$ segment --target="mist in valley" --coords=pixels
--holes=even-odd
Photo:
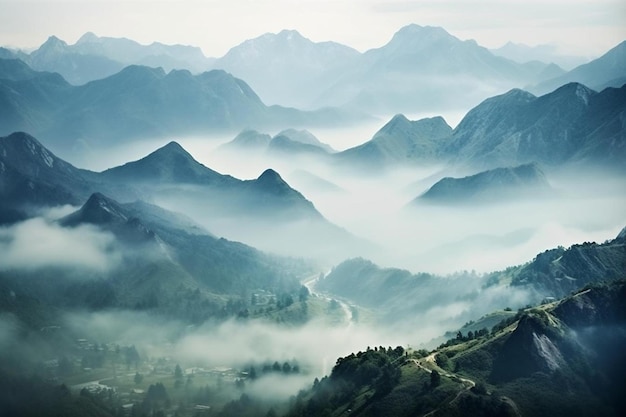
[[[268,232],[282,220],[268,224],[247,224],[235,216],[230,219],[217,216],[206,210],[207,203],[220,205],[218,201],[207,201],[200,191],[154,195],[155,203],[174,211],[185,213],[216,235],[246,243],[263,250],[291,256],[315,256],[329,267],[346,257],[363,256],[382,266],[406,268],[411,271],[447,274],[462,270],[488,272],[527,262],[542,250],[587,241],[603,241],[615,236],[623,226],[623,213],[626,208],[625,179],[611,171],[544,168],[550,188],[547,195],[481,203],[431,204],[413,201],[440,179],[447,176],[460,177],[477,173],[479,169],[451,167],[439,164],[417,164],[367,172],[337,164],[333,160],[312,155],[283,155],[265,151],[235,152],[224,151],[221,147],[237,134],[210,137],[174,138],[197,160],[213,170],[242,179],[255,179],[267,168],[275,169],[289,185],[303,194],[326,219],[367,243],[361,253],[347,250],[334,256],[328,251],[318,250],[295,239],[275,239]],[[144,156],[164,143],[147,141],[124,147],[98,151],[98,164],[87,159],[75,163],[79,166],[97,170]],[[338,150],[367,141],[381,125],[367,124],[360,128],[312,131],[320,141]],[[298,224],[289,224],[297,230]]]

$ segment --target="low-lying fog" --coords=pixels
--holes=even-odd
[[[622,178],[584,171],[564,173],[547,173],[553,191],[549,197],[504,203],[457,206],[418,205],[408,208],[408,204],[444,175],[459,176],[440,167],[420,167],[383,172],[349,173],[313,159],[254,155],[228,155],[215,149],[234,138],[234,133],[206,138],[171,138],[167,140],[139,142],[130,146],[102,150],[71,162],[79,167],[98,171],[141,158],[172,140],[176,140],[200,162],[217,171],[243,179],[257,178],[266,168],[274,168],[294,188],[303,193],[328,220],[377,245],[379,250],[367,257],[381,266],[404,268],[411,271],[447,274],[462,270],[488,272],[527,262],[540,252],[560,245],[613,239],[626,224],[626,181]],[[315,320],[301,327],[287,327],[261,322],[229,321],[221,324],[209,323],[197,328],[173,321],[168,323],[134,312],[72,314],[67,318],[69,326],[92,340],[115,341],[136,345],[145,357],[169,356],[189,367],[229,366],[242,368],[254,364],[296,360],[305,373],[283,379],[273,374],[246,386],[249,391],[283,398],[310,384],[313,378],[328,373],[338,357],[373,346],[418,346],[462,323],[468,311],[480,315],[504,297],[513,304],[524,305],[524,294],[501,293],[495,289],[483,297],[481,306],[444,305],[406,320],[404,329],[377,329],[366,324],[330,327]],[[84,260],[104,269],[101,256],[119,256],[110,246],[110,237],[87,227],[77,228],[68,236],[48,220],[36,219],[0,231],[1,262],[9,262],[12,268],[29,267],[27,260],[46,252],[41,239],[35,242],[30,238],[33,227],[42,229],[51,245],[63,244],[66,240],[88,242],[81,248]],[[385,123],[379,122],[352,129],[310,130],[319,140],[339,150],[365,142]],[[10,319],[0,317],[0,351],[15,335]],[[236,240],[225,230],[214,231],[210,218],[194,218],[209,230]],[[41,261],[55,265],[70,262],[63,257],[56,259],[50,251]],[[252,240],[260,248],[273,237],[265,235]],[[18,252],[28,245],[36,252],[20,257]],[[293,249],[298,241],[284,242]]]
[[[230,154],[217,151],[218,147],[234,138],[234,133],[204,138],[174,138],[200,162],[216,171],[243,179],[257,178],[266,168],[273,168],[294,188],[300,191],[327,219],[355,235],[378,245],[376,252],[363,255],[380,265],[404,268],[416,272],[448,273],[464,270],[487,272],[530,261],[538,252],[561,245],[566,246],[585,241],[602,241],[613,238],[625,226],[626,200],[626,180],[611,175],[583,170],[546,174],[553,191],[547,198],[518,200],[512,202],[451,206],[417,204],[408,209],[407,205],[442,177],[468,175],[476,172],[451,172],[439,167],[422,167],[397,169],[389,172],[348,173],[314,159],[271,155],[261,152],[257,154]],[[99,152],[97,160],[72,161],[82,168],[100,170],[140,158],[163,145],[168,141],[145,141],[128,147]],[[368,141],[385,122],[380,121],[354,128],[310,130],[318,139],[338,150]],[[245,232],[233,231],[209,218],[195,218],[213,232],[234,240],[240,240],[262,249],[280,252],[281,244],[291,255],[299,243],[295,241],[275,244],[267,234],[255,235],[251,229]],[[197,212],[180,206],[179,210],[188,214]]]

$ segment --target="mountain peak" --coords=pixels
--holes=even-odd
[[[393,116],[393,117],[383,128],[387,127],[391,127],[405,124],[410,123],[410,121],[405,115],[401,114],[397,114]]]
[[[68,48],[68,44],[62,40],[55,36],[51,36],[39,47],[40,48],[32,53],[36,55],[60,53],[66,52]]]
[[[258,182],[265,183],[282,183],[286,184],[285,182],[279,174],[274,170],[270,168],[264,171],[257,179]]]
[[[282,178],[277,172],[272,169],[267,169],[253,182],[257,187],[265,192],[269,192],[273,194],[286,194],[290,192],[295,192]]]
[[[422,26],[415,24],[410,24],[403,27],[395,33],[392,39],[392,42],[396,42],[400,41],[402,42],[419,40],[432,42],[440,40],[451,39],[458,39],[451,35],[444,29],[440,27],[428,26]]]
[[[533,95],[533,94],[529,92],[519,88],[514,88],[505,93],[498,97],[518,100],[525,101],[533,100],[537,97]]]
[[[153,154],[157,153],[172,154],[182,154],[189,157],[193,157],[177,142],[175,141],[170,141],[170,142],[153,152]]]
[[[280,38],[281,38],[285,39],[289,41],[296,39],[298,40],[302,39],[306,39],[305,37],[300,34],[297,30],[290,30],[286,29],[284,30],[283,30],[276,35]]]
[[[53,35],[51,36],[49,36],[45,43],[42,45],[51,46],[58,46],[56,45],[65,46],[63,47],[67,46],[67,43],[59,38]]]
[[[571,82],[562,86],[553,92],[553,94],[560,94],[573,95],[584,102],[586,104],[588,103],[589,97],[595,93],[594,91],[582,84],[575,82]]]
[[[9,148],[11,150],[13,162],[21,161],[21,165],[25,166],[27,163],[21,159],[25,157],[30,161],[35,163],[37,167],[43,167],[54,168],[57,158],[49,151],[36,139],[32,136],[24,132],[15,132],[4,138],[0,143],[0,148],[5,147]],[[6,148],[3,152],[6,158]]]
[[[98,42],[100,38],[95,34],[92,32],[87,32],[81,36],[76,43],[78,44],[87,43],[91,43]]]
[[[210,184],[216,184],[231,181],[232,177],[219,174],[197,161],[177,142],[172,141],[141,159],[104,171],[104,176],[118,181],[143,182]]]
[[[67,219],[65,223],[69,225],[75,225],[79,223],[89,223],[98,225],[111,224],[118,224],[127,222],[129,217],[117,202],[98,192],[91,195],[87,201],[75,215],[70,215]]]
[[[116,201],[98,192],[92,194],[84,205],[77,211],[60,220],[61,225],[71,227],[86,223],[96,225],[114,233],[118,237],[127,242],[138,243],[154,242],[156,238],[155,233],[144,225],[141,220],[133,215],[132,211],[125,208]]]

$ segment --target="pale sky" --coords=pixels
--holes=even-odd
[[[85,0],[0,0],[0,45],[27,48],[38,47],[52,34],[72,44],[88,30],[100,36],[125,37],[147,44],[155,41],[199,46],[207,56],[221,57],[233,46],[267,32],[278,32],[283,29],[296,29],[304,36],[315,41],[334,40],[362,51],[384,45],[399,28],[411,23],[441,27],[461,39],[474,39],[481,45],[492,48],[498,47],[509,41],[531,45],[550,44],[557,45],[562,53],[596,58],[626,38],[626,1],[620,0],[411,0],[167,0],[156,1],[142,0],[118,1]]]

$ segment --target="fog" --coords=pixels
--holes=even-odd
[[[329,326],[319,321],[313,321],[303,326],[291,327],[263,321],[245,321],[230,320],[222,323],[208,322],[200,326],[187,326],[183,323],[132,311],[112,311],[95,313],[72,313],[65,316],[64,323],[75,336],[99,343],[111,343],[123,346],[134,345],[144,359],[166,358],[184,368],[200,368],[209,369],[218,367],[242,370],[254,365],[260,371],[263,364],[291,362],[297,363],[300,369],[299,374],[260,374],[257,380],[246,380],[246,391],[263,398],[285,399],[302,389],[310,386],[314,378],[327,375],[334,365],[337,358],[374,346],[406,346],[414,340],[415,335],[393,334],[368,326]]]
[[[116,267],[121,259],[121,253],[114,247],[115,240],[112,234],[104,232],[97,228],[85,224],[75,228],[65,228],[44,217],[38,217],[6,227],[0,228],[0,270],[21,269],[32,271],[51,267],[85,269],[100,272],[106,272]],[[56,211],[47,212],[47,216],[56,216]],[[65,212],[66,208],[60,211]]]
[[[410,168],[395,167],[384,172],[365,172],[348,169],[329,160],[303,155],[297,156],[273,155],[266,152],[250,153],[229,153],[218,150],[221,145],[232,140],[238,132],[209,137],[174,138],[200,162],[214,170],[243,179],[256,179],[266,168],[273,168],[294,188],[301,192],[329,221],[373,245],[373,249],[363,249],[363,253],[345,251],[342,256],[364,256],[383,266],[406,268],[413,272],[449,273],[464,270],[487,272],[526,262],[540,252],[560,245],[565,246],[585,241],[602,241],[613,238],[624,227],[626,207],[626,180],[613,174],[584,169],[568,171],[545,170],[552,189],[548,197],[470,205],[439,205],[411,204],[413,200],[444,176],[458,177],[473,174],[479,170],[459,170],[444,166],[420,164]],[[188,214],[214,234],[253,245],[263,250],[295,256],[314,254],[311,245],[300,245],[302,239],[271,239],[267,227],[247,224],[236,219],[220,220],[209,212],[203,215],[203,201],[193,192],[181,198],[166,199],[159,196],[167,208]],[[98,151],[98,164],[88,156],[76,165],[97,170],[141,158],[167,142],[161,140],[140,142],[129,146]],[[354,128],[310,130],[320,141],[340,150],[368,141],[385,122],[375,121]],[[328,267],[342,260],[338,257],[329,257]],[[316,242],[314,234],[304,233]],[[262,132],[273,135],[279,132]]]
[[[380,265],[405,268],[415,272],[449,273],[462,270],[491,271],[530,261],[538,253],[560,245],[565,246],[586,241],[601,241],[614,238],[624,226],[626,207],[626,179],[607,173],[586,171],[572,172],[547,171],[547,178],[552,188],[548,196],[472,205],[444,205],[410,204],[413,200],[444,176],[465,176],[479,171],[461,172],[441,166],[427,166],[395,169],[375,176],[341,170],[331,165],[309,157],[277,158],[265,154],[254,156],[230,156],[214,151],[217,147],[192,139],[180,141],[205,165],[240,178],[256,178],[266,167],[273,167],[293,187],[303,193],[327,219],[357,236],[377,245],[381,249],[365,254]],[[320,179],[318,183],[303,178],[302,171]],[[254,242],[262,245],[267,235],[253,237]],[[322,141],[338,147],[324,137],[318,137]],[[277,246],[266,246],[275,251]]]
[[[407,299],[385,312],[386,320],[381,320],[381,310],[363,308],[346,299],[338,299],[348,317],[332,326],[318,317],[298,325],[277,324],[264,319],[212,321],[196,326],[156,314],[115,310],[92,312],[73,311],[65,315],[62,324],[76,337],[95,342],[135,345],[143,358],[168,358],[184,368],[228,367],[240,370],[269,363],[298,362],[300,373],[291,375],[267,373],[245,383],[245,392],[258,397],[284,399],[311,385],[313,378],[329,374],[337,358],[374,346],[432,347],[446,331],[454,331],[467,322],[504,307],[518,308],[537,301],[529,292],[500,285],[488,286],[481,274],[528,262],[543,250],[588,241],[602,242],[615,237],[626,223],[626,179],[611,173],[586,170],[545,170],[552,189],[548,196],[482,203],[447,205],[427,204],[413,201],[443,176],[465,176],[478,171],[453,169],[440,164],[393,167],[384,171],[365,173],[338,165],[330,158],[278,155],[265,152],[230,154],[217,149],[234,138],[237,132],[211,137],[174,138],[201,163],[221,173],[244,179],[257,178],[266,168],[273,168],[294,188],[301,192],[327,220],[373,245],[369,250],[349,255],[365,257],[380,266],[440,274],[437,292],[425,292],[433,305]],[[0,229],[0,269],[85,268],[104,273],[119,264],[122,258],[112,235],[87,225],[65,230],[53,221],[75,209],[68,207],[41,211],[40,217]],[[172,195],[152,195],[155,203],[167,202],[166,207],[187,214],[212,233],[275,253],[301,257],[319,255],[303,244],[304,230],[287,239],[278,224],[256,229],[243,221],[218,219],[207,208],[209,201],[192,187],[171,187]],[[170,141],[146,141],[87,154],[82,161],[71,161],[81,168],[100,170],[141,158]],[[347,129],[311,131],[321,141],[339,150],[368,141],[382,123]],[[332,249],[336,256],[322,257],[319,272],[326,272],[347,258],[343,251]],[[15,334],[12,320],[0,320],[0,348]],[[330,303],[333,294],[312,294],[321,304]],[[360,320],[353,320],[348,313],[352,308],[359,312]],[[324,242],[320,234],[322,249],[332,248],[333,242]]]

